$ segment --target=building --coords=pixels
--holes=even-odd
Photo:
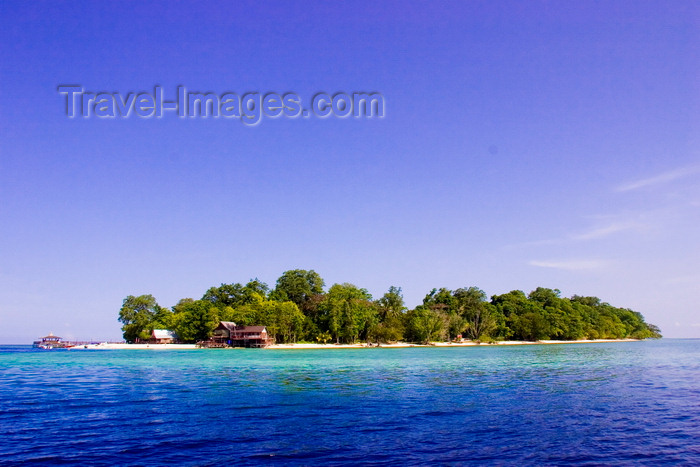
[[[239,326],[232,322],[222,321],[214,331],[209,343],[208,347],[235,347],[258,348],[266,347],[273,343],[273,339],[269,337],[265,326]]]
[[[214,330],[208,344],[209,347],[225,347],[231,345],[231,332],[235,330],[237,324],[233,322],[221,321],[218,326]]]
[[[151,338],[148,343],[161,344],[169,344],[177,342],[177,337],[173,331],[161,329],[154,329],[151,334]]]
[[[62,342],[62,338],[54,335],[50,331],[49,335],[42,337],[38,340],[33,342],[33,347],[36,348],[48,349],[57,348],[63,348],[67,347],[66,343]]]

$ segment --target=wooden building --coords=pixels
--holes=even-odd
[[[61,337],[53,335],[50,331],[49,335],[42,337],[38,340],[33,342],[33,347],[45,349],[62,348],[71,347],[67,343],[63,342]]]
[[[161,344],[171,344],[177,342],[177,337],[173,331],[161,329],[154,329],[151,334],[151,338],[148,343]]]
[[[265,326],[239,326],[232,322],[222,321],[214,331],[209,343],[208,347],[235,347],[258,348],[266,347],[273,343],[273,339],[269,337]]]

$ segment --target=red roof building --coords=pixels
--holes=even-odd
[[[221,321],[219,325],[213,332],[211,341],[216,347],[224,346],[254,348],[263,348],[273,343],[273,339],[269,337],[265,326],[239,326],[232,322]]]

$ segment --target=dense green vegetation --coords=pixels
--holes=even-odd
[[[160,306],[152,295],[126,296],[119,314],[124,339],[129,342],[148,339],[153,328],[173,330],[183,342],[195,342],[207,339],[220,321],[233,321],[240,325],[266,325],[269,333],[279,343],[303,341],[345,343],[406,341],[419,343],[452,340],[459,336],[474,340],[577,340],[581,339],[652,338],[661,337],[658,327],[646,323],[642,315],[629,309],[613,307],[597,298],[577,296],[562,298],[558,289],[537,288],[528,295],[518,290],[489,298],[477,287],[462,288],[452,291],[445,288],[434,289],[425,296],[422,304],[411,310],[406,309],[400,288],[392,287],[380,298],[375,300],[367,290],[348,283],[335,284],[324,292],[324,280],[313,270],[291,270],[283,273],[273,290],[255,278],[246,284],[226,284],[208,289],[200,299],[185,298],[169,309]]]

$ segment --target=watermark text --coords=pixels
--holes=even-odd
[[[341,92],[331,93],[319,92],[306,100],[294,92],[281,93],[271,92],[264,93],[256,92],[239,93],[229,92],[222,93],[189,91],[183,86],[179,86],[173,94],[167,96],[161,86],[154,86],[153,92],[129,92],[125,94],[117,92],[98,92],[88,91],[79,85],[59,85],[57,90],[60,95],[64,97],[65,115],[70,118],[80,117],[87,118],[128,118],[133,115],[142,118],[161,118],[168,115],[184,118],[219,118],[238,119],[246,125],[257,125],[264,118],[326,118],[330,117],[343,118],[383,118],[385,114],[385,103],[382,94],[378,92]]]

